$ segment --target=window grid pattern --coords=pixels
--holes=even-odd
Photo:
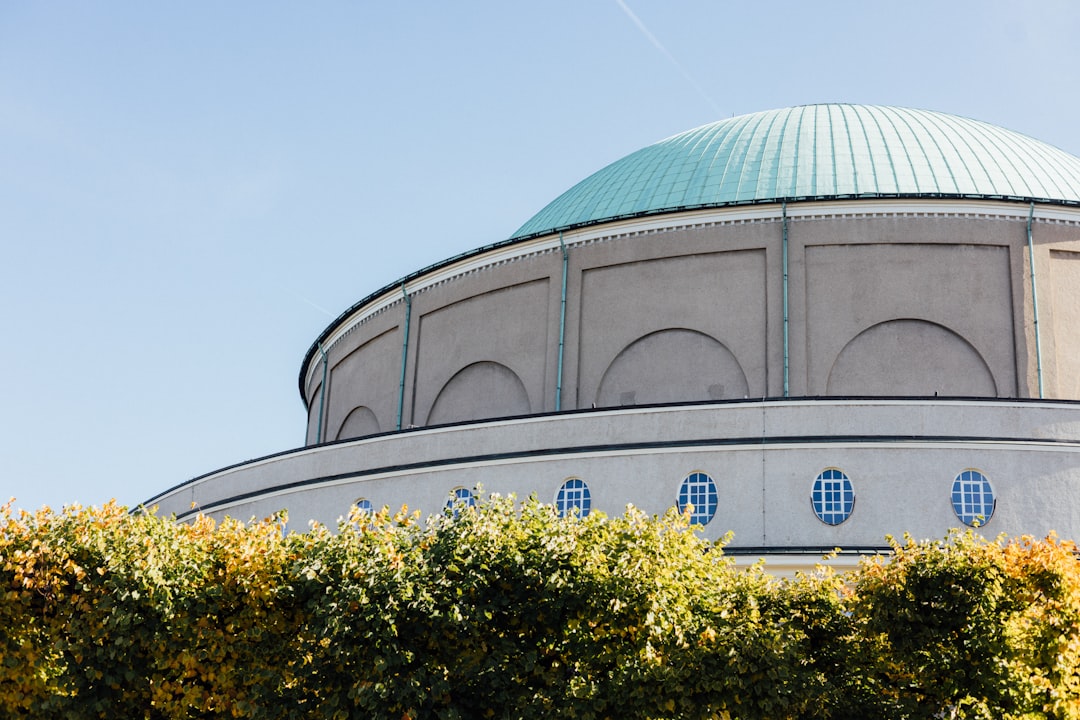
[[[715,515],[718,505],[718,491],[715,483],[709,475],[696,471],[685,478],[679,491],[677,503],[679,512],[685,512],[686,506],[692,506],[693,510],[690,517],[691,523],[704,525],[709,523]]]
[[[370,500],[362,498],[355,501],[355,506],[361,513],[374,514],[374,507]]]
[[[955,514],[964,524],[974,527],[982,526],[989,522],[994,512],[996,500],[988,480],[980,471],[970,469],[962,472],[955,478],[952,489],[952,503]]]
[[[853,486],[849,478],[839,469],[832,468],[825,470],[819,474],[814,483],[811,496],[811,502],[815,513],[820,520],[829,525],[838,525],[846,520],[852,513],[854,502],[854,495]]]
[[[475,507],[476,501],[474,494],[468,488],[460,487],[454,489],[451,493],[446,503],[446,510],[452,511],[456,517],[459,508],[463,506],[468,508]]]
[[[585,517],[591,512],[591,494],[586,483],[578,478],[572,478],[563,483],[556,497],[556,507],[561,518],[576,511],[578,517]]]

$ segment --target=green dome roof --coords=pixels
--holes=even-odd
[[[768,202],[865,197],[952,197],[1032,200],[1062,204],[1080,204],[1080,159],[1032,138],[990,124],[941,113],[884,106],[822,104],[759,112],[714,123],[681,133],[624,157],[575,185],[530,219],[512,236],[512,240],[609,220],[688,209]]]

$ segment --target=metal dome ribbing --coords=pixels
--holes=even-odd
[[[1045,143],[987,123],[936,112],[884,106],[818,104],[754,113],[706,125],[674,136],[626,156],[590,176],[553,201],[522,226],[511,238],[522,238],[614,219],[689,209],[767,202],[865,197],[961,197],[1017,199],[1080,205],[1080,159]]]

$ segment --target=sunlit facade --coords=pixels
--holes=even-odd
[[[885,535],[942,536],[951,526],[986,526],[986,533],[1080,534],[1080,159],[1013,131],[940,113],[877,106],[815,105],[751,114],[700,127],[645,148],[595,173],[549,204],[510,237],[397,280],[348,308],[313,343],[302,364],[298,387],[309,414],[304,447],[206,474],[148,500],[183,519],[196,509],[216,515],[263,516],[288,507],[292,524],[312,519],[332,524],[356,502],[441,512],[450,498],[482,491],[537,496],[565,513],[620,513],[629,502],[651,513],[689,506],[709,538],[734,532],[730,551],[799,566],[836,547],[854,554],[882,548]]]

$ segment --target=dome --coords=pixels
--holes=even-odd
[[[595,173],[555,199],[512,235],[513,240],[615,219],[690,209],[769,202],[867,197],[952,197],[1008,199],[1080,205],[1080,159],[1045,143],[987,123],[941,113],[895,107],[842,104],[818,104],[753,113],[709,124],[674,136],[634,152]]]

